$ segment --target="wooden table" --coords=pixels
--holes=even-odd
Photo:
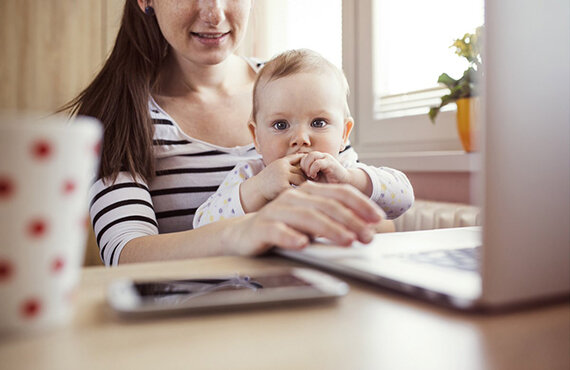
[[[221,257],[164,263],[128,265],[117,268],[91,267],[85,268],[77,298],[77,312],[73,325],[33,337],[3,338],[0,342],[0,370],[74,369],[318,369],[549,369],[570,369],[570,306],[567,302],[507,313],[488,315],[458,312],[393,293],[353,280],[348,280],[352,290],[347,296],[335,302],[173,317],[131,322],[120,321],[107,308],[105,298],[106,287],[115,278],[128,276],[137,278],[172,277],[240,272],[249,273],[277,266],[291,266],[297,264],[275,257],[253,258]]]

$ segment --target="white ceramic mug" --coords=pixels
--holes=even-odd
[[[99,121],[86,117],[78,117],[71,120],[64,116],[54,115],[41,118],[26,114],[0,115],[0,333],[19,332],[33,332],[66,324],[72,319],[74,291],[79,281],[88,229],[88,191],[96,173],[102,130]]]

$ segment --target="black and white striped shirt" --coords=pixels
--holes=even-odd
[[[101,256],[106,265],[114,265],[118,263],[119,255],[125,244],[136,237],[187,230],[191,229],[195,210],[214,192],[231,169],[240,161],[260,157],[252,144],[230,148],[222,147],[191,138],[183,132],[172,118],[151,98],[149,104],[155,130],[153,141],[155,160],[156,175],[149,184],[139,178],[135,180],[126,172],[121,172],[114,184],[105,184],[101,178],[92,186],[90,194],[90,214]]]

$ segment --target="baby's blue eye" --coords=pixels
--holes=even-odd
[[[325,120],[321,119],[316,119],[312,121],[311,126],[317,128],[322,128],[326,126],[327,124],[327,122]]]
[[[279,122],[275,122],[272,127],[276,129],[277,130],[284,130],[288,128],[289,126],[289,124],[287,122],[283,121],[277,121]]]

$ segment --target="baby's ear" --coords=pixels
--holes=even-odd
[[[347,119],[346,117],[344,124],[343,137],[343,141],[342,145],[340,149],[341,151],[345,149],[345,147],[348,142],[349,137],[354,125],[354,121],[352,117],[348,117]]]
[[[260,153],[260,149],[258,143],[256,133],[256,124],[254,120],[253,119],[249,119],[251,120],[248,123],[248,127],[252,136],[254,145],[257,151]]]

